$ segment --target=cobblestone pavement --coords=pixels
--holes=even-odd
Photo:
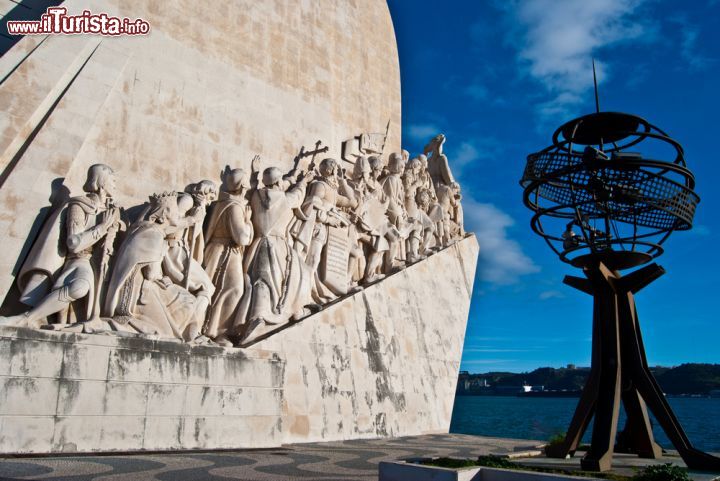
[[[289,445],[274,449],[176,453],[27,457],[0,457],[0,480],[47,480],[88,481],[92,480],[115,481],[127,480],[192,481],[261,480],[301,480],[314,481],[377,480],[379,462],[424,456],[474,457],[484,454],[523,450],[536,446],[539,442],[452,434],[443,434],[389,439],[357,440],[338,442]]]

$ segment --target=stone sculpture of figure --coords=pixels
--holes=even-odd
[[[455,200],[454,205],[454,211],[453,220],[456,224],[458,228],[457,235],[461,238],[465,236],[464,225],[464,213],[461,201],[462,197],[460,185],[456,182],[451,184],[451,189]]]
[[[306,262],[313,276],[312,297],[319,304],[328,302],[337,296],[346,294],[350,283],[347,276],[350,253],[349,220],[338,208],[356,207],[356,201],[350,197],[346,197],[342,192],[347,192],[346,180],[338,175],[339,171],[338,162],[331,158],[325,158],[319,165],[319,174],[308,187],[307,195],[300,211],[302,218],[296,225],[294,230],[295,244],[299,251],[306,253]],[[343,191],[337,192],[342,185]]]
[[[380,156],[372,155],[367,158],[369,164],[371,169],[371,177],[374,183],[378,184],[378,189],[380,182],[383,178],[386,173],[385,170],[385,164],[383,160]]]
[[[177,196],[179,220],[175,224],[176,229],[167,235],[168,251],[164,257],[162,265],[163,273],[174,283],[183,287],[197,297],[199,303],[198,312],[206,310],[214,290],[213,283],[201,264],[204,250],[204,239],[202,231],[203,222],[205,218],[207,205],[217,197],[217,188],[213,182],[205,180],[188,187],[188,193],[181,193]]]
[[[412,262],[423,259],[425,256],[420,250],[420,246],[422,242],[424,229],[422,223],[422,213],[418,207],[416,198],[418,192],[422,185],[421,176],[421,171],[422,165],[419,159],[415,158],[407,162],[402,179],[405,198],[405,209],[407,216],[407,222],[411,229],[407,242],[408,261]]]
[[[180,215],[178,208],[178,195],[175,191],[151,196],[147,219],[136,222],[120,247],[108,288],[104,309],[105,316],[112,317],[110,323],[114,329],[164,337],[174,337],[188,342],[199,338],[209,294],[204,291],[195,296],[181,285],[175,283],[167,276],[162,267],[169,250],[168,239],[171,235],[187,228],[186,219]]]
[[[428,160],[426,155],[420,154],[417,158],[420,162],[420,175],[419,173],[421,188],[426,190],[430,193],[431,201],[435,201],[436,197],[435,188],[431,177],[428,170]]]
[[[443,134],[439,134],[430,141],[424,148],[424,154],[428,156],[428,170],[436,189],[440,183],[449,186],[456,182],[450,169],[447,158],[443,152],[443,145],[446,139]]]
[[[438,203],[441,211],[441,219],[438,223],[438,233],[442,240],[442,245],[447,246],[462,236],[462,226],[458,224],[458,217],[457,217],[459,202],[457,191],[455,187],[458,184],[451,185],[439,184],[436,189],[438,199]]]
[[[354,166],[349,186],[352,190],[352,195],[358,204],[351,214],[357,246],[368,252],[367,259],[364,267],[360,265],[361,261],[357,260],[356,269],[360,271],[356,275],[364,283],[373,282],[384,275],[377,271],[381,266],[384,254],[388,252],[391,244],[397,245],[400,239],[400,233],[389,221],[386,213],[388,206],[388,201],[383,191],[376,188],[376,184],[372,177],[372,171],[368,160],[364,157],[358,157]]]
[[[388,206],[387,213],[390,223],[396,227],[402,240],[406,240],[418,231],[418,226],[410,222],[405,207],[405,192],[402,178],[405,168],[405,164],[400,154],[394,153],[390,155],[388,166],[388,174],[382,181],[382,189],[388,200]],[[401,253],[400,248],[400,242],[392,242],[386,258],[385,272],[390,273],[399,269],[403,265],[398,265],[396,261]],[[410,263],[418,261],[417,243],[411,243],[411,248],[404,257]]]
[[[254,233],[251,218],[251,212],[246,196],[250,187],[249,176],[243,169],[227,169],[221,174],[222,188],[218,201],[213,205],[205,236],[207,244],[204,259],[205,268],[216,289],[208,314],[204,334],[219,344],[225,346],[232,345],[231,338],[241,334],[245,324],[250,297],[245,285],[249,285],[249,277],[243,272],[243,259],[245,251],[252,241]]]
[[[421,242],[419,248],[419,253],[425,256],[431,253],[432,249],[437,246],[436,241],[436,223],[430,216],[433,206],[432,198],[430,189],[421,188],[417,191],[416,198],[418,209],[417,219],[422,228]]]
[[[70,199],[68,203],[56,211],[46,223],[22,267],[17,280],[22,295],[21,301],[33,308],[23,314],[0,320],[2,324],[18,326],[39,327],[47,323],[48,316],[59,314],[59,322],[52,325],[62,327],[73,321],[99,320],[99,299],[117,231],[125,227],[120,218],[120,210],[111,202],[115,184],[113,170],[105,164],[95,164],[89,168],[83,189],[87,194]]]
[[[251,295],[247,324],[243,337],[243,341],[259,336],[281,323],[307,316],[311,311],[305,306],[310,304],[311,276],[307,265],[293,246],[289,231],[294,215],[293,210],[300,208],[305,197],[306,174],[300,174],[298,182],[285,189],[281,171],[274,166],[264,170],[262,176],[263,187],[253,191],[250,200],[255,237],[245,256],[245,270],[249,276]]]

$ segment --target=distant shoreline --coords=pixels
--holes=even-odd
[[[466,371],[460,371],[457,386],[456,395],[517,396],[524,397],[579,397],[590,372],[590,367],[577,367],[569,364],[566,368],[543,367],[524,373],[499,372],[477,373],[472,374]],[[650,368],[667,397],[720,397],[720,364],[685,363],[674,367],[655,366]]]

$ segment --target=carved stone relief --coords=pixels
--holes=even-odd
[[[329,149],[317,142],[313,150],[300,149],[293,169],[285,174],[274,166],[258,172],[256,155],[250,172],[228,167],[220,174],[220,189],[209,179],[188,186],[181,192],[154,193],[133,219],[113,202],[114,172],[109,166],[98,164],[89,168],[83,195],[72,198],[49,216],[16,278],[21,302],[30,309],[16,316],[0,318],[0,324],[93,333],[126,333],[225,346],[250,345],[286,324],[315,313],[326,304],[421,260],[464,236],[460,187],[455,181],[442,148],[446,137],[438,135],[413,159],[406,150],[383,156],[384,136],[364,133],[356,137],[357,149],[345,148],[342,162],[328,157],[316,164],[316,157]]]

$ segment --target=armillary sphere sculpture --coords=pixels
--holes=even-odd
[[[561,260],[583,270],[586,278],[565,276],[565,283],[594,297],[592,360],[591,371],[563,443],[548,450],[548,455],[563,458],[574,452],[594,415],[591,447],[581,462],[583,470],[610,470],[613,452],[623,450],[648,458],[659,458],[663,451],[654,441],[646,406],[650,409],[690,469],[720,470],[720,459],[693,448],[648,367],[633,295],[666,272],[659,265],[649,262],[663,253],[662,244],[674,230],[690,230],[699,197],[694,191],[694,176],[686,167],[682,146],[661,130],[639,117],[623,113],[603,112],[597,112],[569,121],[555,131],[551,146],[529,156],[521,182],[525,205],[534,212],[531,222],[532,230],[544,239]],[[626,424],[615,445],[621,400],[627,415]],[[646,158],[640,150],[667,157],[664,161]],[[638,268],[625,276],[619,271]]]

